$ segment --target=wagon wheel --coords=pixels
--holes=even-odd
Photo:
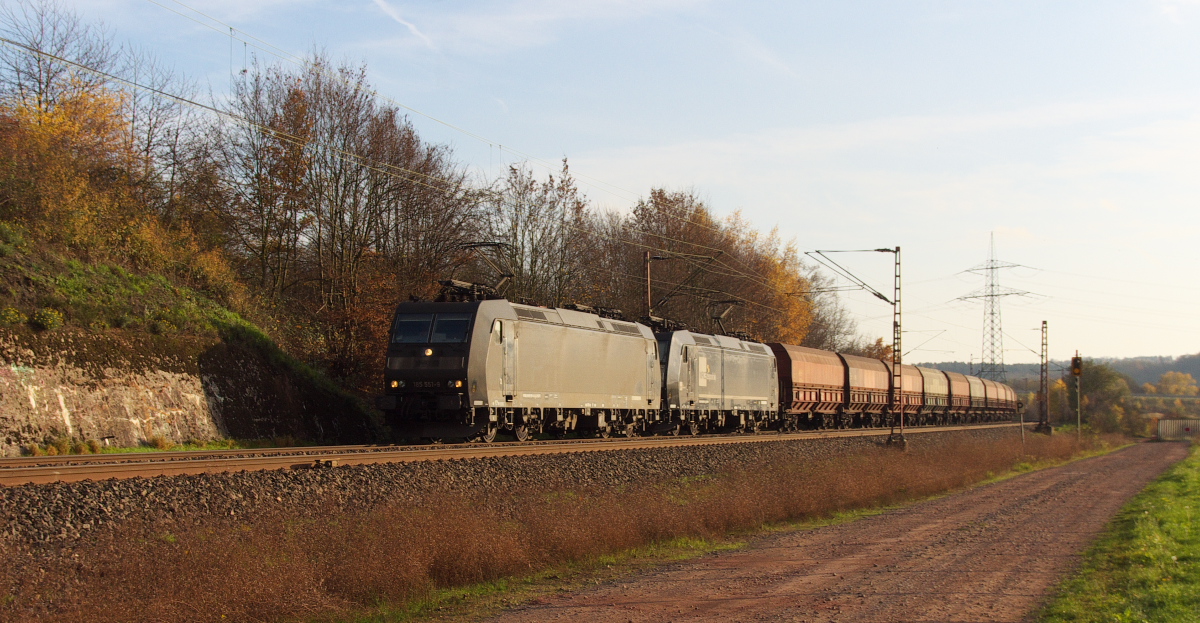
[[[678,436],[681,434],[682,424],[676,424],[666,432],[671,436]]]
[[[479,440],[484,443],[491,443],[495,441],[499,429],[496,426],[489,424],[485,430],[479,434]]]
[[[522,442],[527,441],[531,438],[531,434],[527,425],[520,425],[518,426],[514,426],[513,433],[517,441]]]
[[[687,426],[688,434],[692,436],[698,436],[701,432],[701,428],[698,422],[691,420],[693,421],[688,421]]]
[[[624,435],[628,438],[638,437],[636,427],[634,423],[628,423],[624,428]]]
[[[602,439],[606,439],[610,438],[611,434],[611,430],[609,426],[604,426],[597,429],[597,436]]]

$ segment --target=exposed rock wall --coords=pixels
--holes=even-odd
[[[94,439],[122,446],[132,446],[156,436],[175,441],[193,440],[206,441],[229,435],[221,421],[219,400],[207,393],[200,378],[196,375],[163,371],[131,372],[109,369],[101,379],[91,376],[85,370],[61,362],[55,365],[33,366],[10,363],[0,369],[0,427],[4,432],[2,454],[18,455],[20,446],[58,435],[82,439]]]
[[[0,456],[20,455],[22,447],[61,435],[80,440],[93,439],[117,446],[135,446],[157,436],[173,442],[205,441],[223,437],[254,438],[286,436],[315,441],[369,441],[371,430],[363,411],[345,396],[315,385],[312,379],[281,363],[280,356],[262,352],[263,345],[213,337],[159,336],[119,331],[34,333],[21,329],[0,329]]]

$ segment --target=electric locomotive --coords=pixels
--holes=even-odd
[[[388,346],[384,396],[378,402],[397,436],[409,438],[478,438],[490,442],[499,431],[508,431],[521,440],[542,432],[564,435],[574,429],[597,434],[655,432],[660,422],[661,381],[658,362],[658,343],[648,327],[577,310],[540,308],[499,299],[462,302],[411,302],[398,305]]]

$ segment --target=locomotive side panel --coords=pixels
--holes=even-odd
[[[696,408],[720,411],[728,410],[724,400],[723,383],[723,365],[724,359],[721,349],[709,346],[696,345],[684,348],[689,351],[688,362],[690,366],[690,373],[688,377],[692,384],[694,394],[696,398]]]
[[[515,324],[514,399],[503,406],[493,401],[493,405],[518,408],[615,409],[657,409],[659,401],[658,372],[647,367],[655,363],[646,355],[654,352],[654,341],[639,334],[612,333],[567,325],[519,319]]]
[[[711,336],[721,347],[723,359],[723,392],[725,396],[726,410],[748,411],[759,413],[776,413],[778,409],[778,379],[774,356],[764,345],[722,336]]]

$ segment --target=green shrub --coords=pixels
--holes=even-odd
[[[22,228],[12,223],[0,221],[0,243],[14,250],[18,250],[25,246],[25,236]]]
[[[28,317],[15,308],[11,307],[7,307],[0,310],[0,324],[11,326],[20,325],[24,324],[28,321]]]
[[[155,435],[148,438],[144,443],[148,447],[152,447],[159,450],[170,450],[176,445],[162,435]]]
[[[61,327],[63,323],[63,317],[62,313],[52,308],[43,308],[36,311],[29,320],[34,328],[41,330],[52,330]]]
[[[178,328],[172,323],[166,320],[156,320],[151,322],[149,328],[151,332],[157,335],[168,335],[178,332]]]
[[[51,442],[52,447],[57,448],[57,454],[63,455],[67,455],[72,453],[73,446],[75,445],[73,441],[70,437],[62,436],[56,436]]]

